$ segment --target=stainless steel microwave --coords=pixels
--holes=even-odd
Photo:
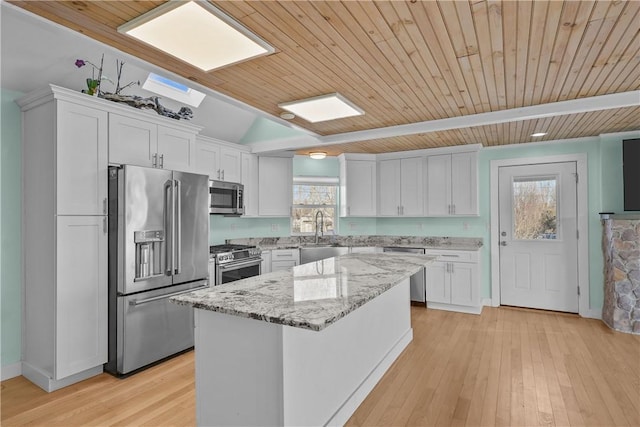
[[[239,216],[244,214],[244,184],[213,180],[209,180],[209,213],[231,216]]]

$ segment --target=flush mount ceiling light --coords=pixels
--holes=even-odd
[[[545,135],[548,133],[542,132],[537,132],[539,133],[534,133],[529,136],[533,137],[540,137]]]
[[[326,152],[312,152],[308,154],[311,159],[319,160],[324,159],[326,156]]]
[[[280,115],[281,118],[287,120],[291,120],[295,118],[295,114],[288,112],[282,112]]]
[[[359,108],[341,95],[337,93],[334,93],[306,99],[279,104],[279,107],[296,115],[312,123],[319,122],[360,115],[364,115],[364,111]]]
[[[274,48],[207,1],[190,1],[172,0],[119,27],[118,31],[140,40],[205,71],[209,71],[274,52]]]

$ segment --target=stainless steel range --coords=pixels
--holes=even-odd
[[[260,275],[261,273],[261,250],[254,246],[226,244],[220,245],[210,246],[210,255],[215,258],[216,269],[215,280],[215,286],[250,277]]]

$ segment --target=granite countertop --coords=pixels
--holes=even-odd
[[[347,247],[404,247],[434,249],[463,250],[478,251],[483,245],[482,238],[438,237],[398,236],[324,236],[319,239],[319,245],[331,245]],[[228,240],[227,243],[254,245],[264,250],[287,249],[295,249],[303,247],[315,246],[315,237],[299,236],[292,237],[258,238],[234,239]]]
[[[431,263],[436,258],[428,255],[400,254],[350,254],[301,265],[287,270],[269,273],[233,282],[212,288],[179,295],[171,298],[173,302],[198,308],[290,326],[319,331],[329,326]]]

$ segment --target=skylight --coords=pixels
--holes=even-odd
[[[205,94],[173,80],[150,72],[142,87],[144,89],[189,105],[194,107],[198,107],[204,98]]]
[[[342,118],[350,117],[364,114],[364,111],[338,93],[334,93],[311,98],[279,104],[279,107],[296,115],[312,123],[332,120]]]
[[[205,71],[209,71],[229,65],[274,52],[274,48],[207,1],[190,1],[172,0],[119,27],[118,31],[138,39]]]

